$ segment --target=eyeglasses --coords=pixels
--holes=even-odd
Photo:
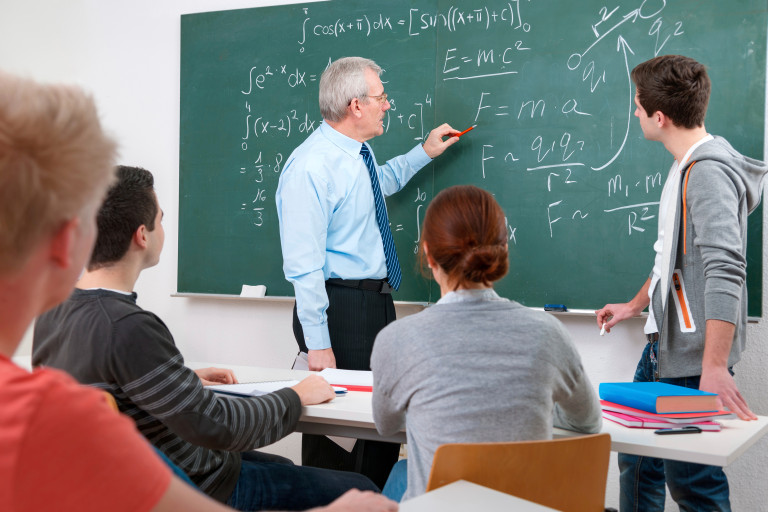
[[[382,93],[381,95],[375,96],[368,96],[369,98],[377,100],[380,105],[384,104],[386,102],[388,97],[387,93]]]

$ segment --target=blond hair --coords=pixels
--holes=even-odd
[[[102,129],[93,99],[77,87],[58,85],[46,85],[0,72],[0,276],[20,267],[33,249],[45,236],[49,236],[65,222],[78,216],[84,207],[108,186],[112,179],[117,144]]]

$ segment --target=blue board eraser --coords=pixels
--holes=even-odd
[[[563,304],[545,304],[544,306],[544,310],[547,311],[567,311],[567,307]]]

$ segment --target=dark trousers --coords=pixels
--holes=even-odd
[[[274,455],[252,451],[243,453],[239,479],[227,503],[232,508],[243,511],[264,510],[305,510],[312,507],[325,506],[350,489],[355,488],[363,490],[377,490],[373,483],[363,476],[352,472],[328,471],[311,467],[295,466],[290,460]]]
[[[395,319],[395,310],[391,295],[377,292],[326,284],[326,290],[329,298],[328,325],[337,369],[370,370],[370,358],[375,338],[380,330]],[[358,440],[352,452],[348,452],[324,436],[302,434],[302,465],[359,472],[371,479],[378,487],[383,488],[392,467],[398,458],[399,445],[385,442]],[[295,305],[292,319],[294,334],[301,351],[307,352]]]

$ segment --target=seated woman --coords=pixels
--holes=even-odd
[[[383,493],[396,500],[412,498],[425,492],[435,450],[440,444],[460,442],[491,442],[551,439],[553,426],[594,434],[601,429],[601,410],[593,388],[582,367],[580,356],[562,324],[549,314],[498,296],[491,286],[508,271],[507,228],[503,211],[490,193],[473,186],[454,186],[440,192],[432,201],[425,215],[420,251],[441,290],[441,299],[434,305],[417,314],[398,320],[383,329],[376,338],[371,361],[373,376],[373,413],[378,433],[390,436],[406,425],[408,458],[394,467]]]

